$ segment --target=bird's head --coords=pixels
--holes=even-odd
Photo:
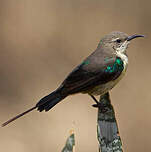
[[[118,32],[113,32],[107,35],[103,38],[101,40],[98,46],[99,47],[103,47],[105,51],[106,50],[110,51],[114,53],[115,51],[119,51],[121,53],[126,53],[126,50],[131,40],[132,40],[139,37],[144,37],[144,35],[136,35],[138,34],[130,36],[129,36],[126,34],[122,32],[120,32],[116,31]]]

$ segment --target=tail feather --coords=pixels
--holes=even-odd
[[[37,110],[41,112],[41,111],[46,110],[44,111],[48,111],[53,107],[60,101],[66,97],[67,96],[62,96],[60,92],[60,90],[57,90],[55,91],[41,99],[36,105],[36,106],[33,107],[18,115],[12,118],[1,125],[3,127],[7,125],[17,119],[32,111],[37,108]]]
[[[1,125],[3,127],[14,121],[19,118],[32,111],[38,107],[35,106],[22,113],[17,115],[17,116],[14,117],[5,122]]]
[[[53,107],[59,102],[66,97],[64,96],[62,96],[60,92],[61,91],[55,91],[50,94],[41,99],[36,105],[36,106],[38,109],[37,110],[41,112],[41,111],[46,110],[44,111],[48,111]]]

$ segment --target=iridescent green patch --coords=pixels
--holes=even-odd
[[[124,63],[120,60],[122,59],[117,58],[115,62],[120,65]]]
[[[114,63],[113,65],[110,65],[106,67],[105,72],[114,73],[112,72],[122,71],[124,67],[123,68],[123,63],[121,59],[117,58]]]
[[[107,66],[107,70],[111,70],[111,67],[109,66]]]
[[[88,60],[85,61],[81,64],[87,65],[91,62]]]

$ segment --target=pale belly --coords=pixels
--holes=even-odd
[[[123,77],[125,74],[127,67],[128,66],[126,66],[119,77],[115,80],[113,81],[107,82],[109,83],[99,85],[95,87],[87,92],[83,92],[85,93],[89,93],[88,94],[96,96],[105,94],[106,93],[112,89]]]

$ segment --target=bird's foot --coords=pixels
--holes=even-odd
[[[97,108],[103,113],[107,112],[108,110],[106,106],[100,102],[97,103],[92,105],[94,108]]]
[[[102,105],[99,101],[98,103],[91,105],[96,108],[102,107]]]
[[[108,111],[106,106],[101,102],[98,102],[96,98],[92,95],[90,95],[95,102],[97,104],[93,104],[92,106],[99,109],[99,111],[100,109],[102,113],[106,113],[104,112]]]

